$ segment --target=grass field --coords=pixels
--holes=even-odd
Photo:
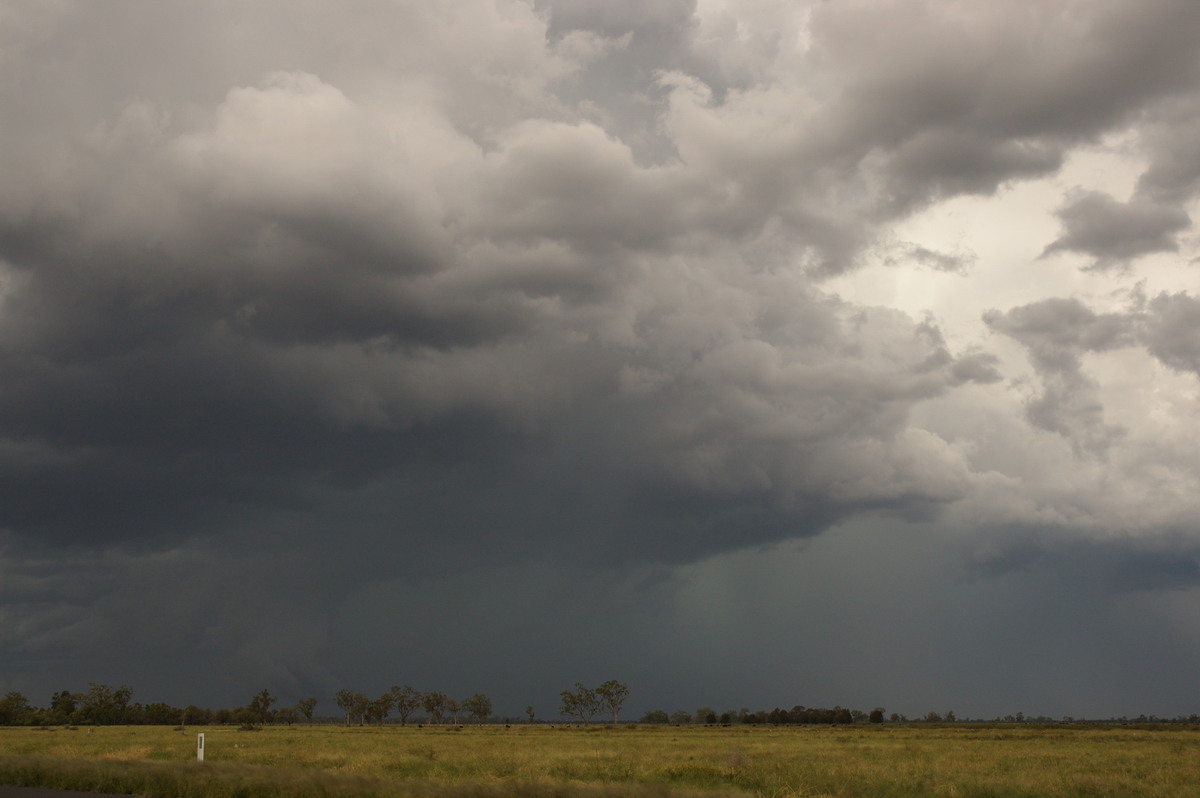
[[[945,726],[738,727],[718,728],[630,726],[554,727],[272,727],[245,733],[231,728],[106,727],[71,729],[0,728],[0,784],[85,789],[150,796],[186,796],[190,798],[253,798],[257,796],[562,796],[690,796],[753,795],[775,798],[798,796],[995,796],[1200,796],[1200,731],[1194,727],[1108,727],[956,724]],[[206,761],[196,763],[196,733],[206,733]]]

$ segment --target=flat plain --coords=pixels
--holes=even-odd
[[[270,726],[258,731],[239,731],[232,727],[0,728],[0,784],[94,790],[134,795],[197,798],[254,798],[258,796],[561,796],[701,796],[744,795],[783,798],[806,796],[955,796],[1009,798],[1040,796],[1200,796],[1200,728],[1189,726],[1108,726],[958,723],[866,726],[730,727],[513,725],[408,727]],[[205,733],[205,762],[196,762],[196,740]]]

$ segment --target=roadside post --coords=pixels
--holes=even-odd
[[[197,743],[197,761],[204,761],[204,733],[199,733]]]

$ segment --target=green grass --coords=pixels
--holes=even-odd
[[[991,798],[1200,795],[1200,731],[1192,727],[1120,727],[999,726],[959,724],[946,726],[760,727],[468,727],[410,728],[275,727],[245,733],[226,727],[190,728],[183,733],[166,727],[110,727],[91,730],[0,728],[0,783],[186,798],[256,798],[260,796],[381,796],[580,798],[750,795],[778,798],[806,796],[873,797],[947,796]],[[196,732],[206,733],[206,762],[195,762]]]

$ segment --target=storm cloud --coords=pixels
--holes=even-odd
[[[581,680],[628,677],[640,702],[876,704],[923,712],[939,681],[915,653],[889,668],[807,654],[811,699],[782,672],[737,658],[737,647],[796,625],[859,652],[897,610],[860,575],[894,561],[928,584],[898,628],[943,663],[980,661],[1024,595],[1030,614],[1086,583],[1097,607],[1076,631],[1092,640],[1139,596],[1166,641],[1192,623],[1167,596],[1194,591],[1200,461],[1193,450],[1200,302],[1192,294],[1197,166],[1189,148],[1200,100],[1200,7],[1188,2],[1012,3],[627,3],[475,1],[450,5],[364,1],[348,4],[0,3],[6,37],[0,45],[0,433],[0,680],[36,699],[69,683],[128,682],[154,700],[238,703],[266,684],[290,697],[393,685],[492,693],[502,713],[533,704],[552,717],[557,690]],[[1110,698],[1072,689],[1058,697],[1032,673],[993,674],[1003,685],[949,679],[960,713],[1190,711],[1183,683]],[[997,235],[1021,242],[1019,267],[946,220],[969,202],[1004,215],[1039,214],[1033,232],[1012,221]],[[1132,637],[1093,665],[1065,656],[1048,667],[1053,685],[1101,685],[1141,644]],[[708,647],[731,678],[681,686],[682,654]],[[1122,179],[1086,185],[1085,158],[1106,158]],[[1073,628],[1064,616],[1049,615],[1029,652]],[[1023,186],[1043,193],[1035,211],[1011,198]],[[1200,665],[1200,649],[1179,641],[1182,660]],[[472,655],[471,639],[490,651],[494,668]],[[961,598],[978,624],[945,609]],[[791,582],[781,561],[812,580]]]

